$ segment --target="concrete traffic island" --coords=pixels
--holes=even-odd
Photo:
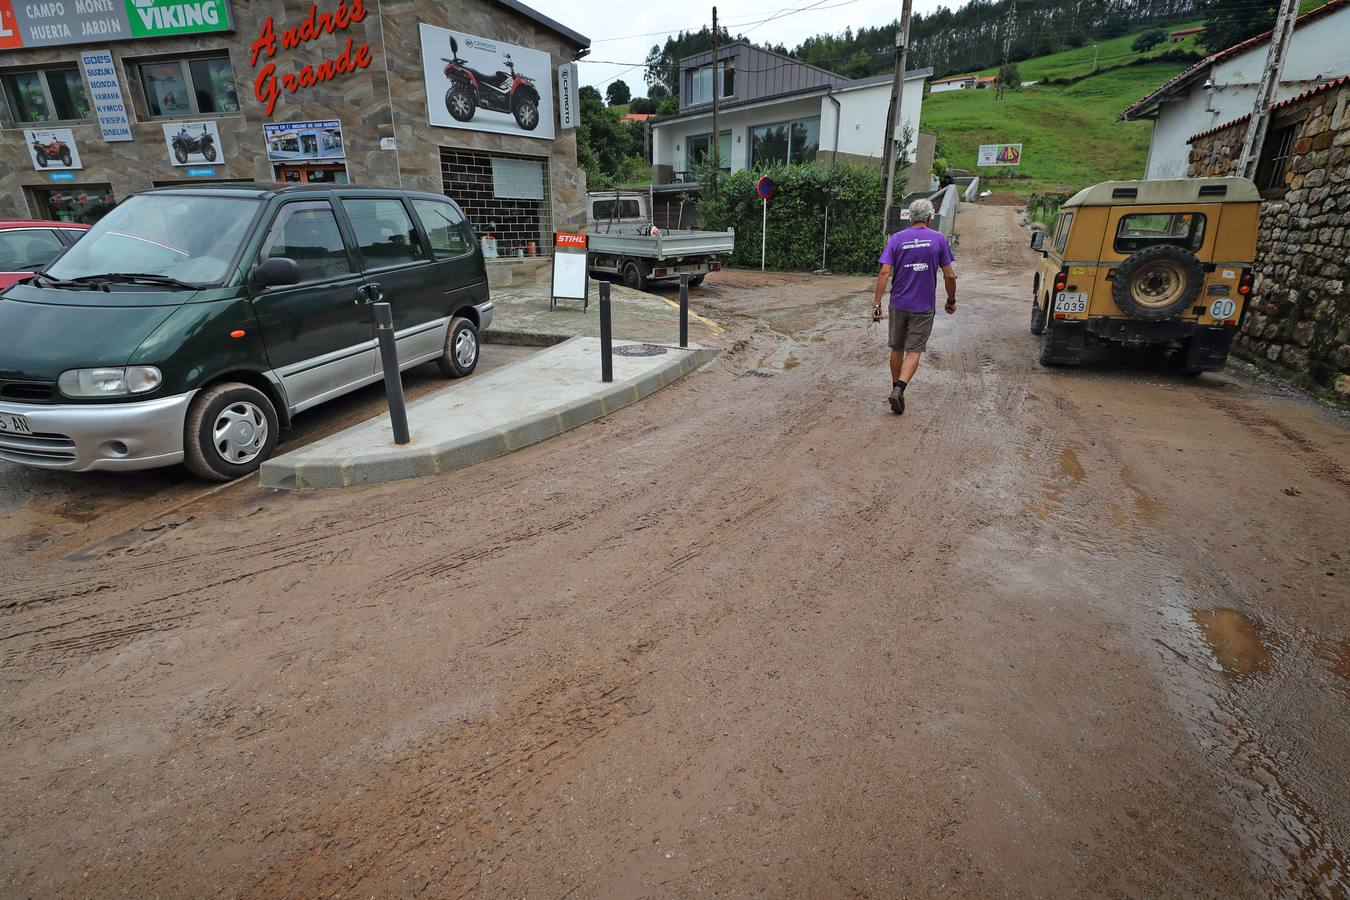
[[[560,300],[554,308],[549,301],[549,285],[547,281],[492,289],[492,299],[496,307],[493,323],[481,336],[485,343],[547,346],[577,335],[595,337],[599,335],[598,282],[590,281],[590,306],[585,311],[580,300]],[[612,284],[612,313],[614,334],[627,339],[663,344],[676,342],[679,331],[678,291],[674,286],[661,289],[665,293],[643,292]],[[691,311],[689,318],[690,342],[706,346],[719,344],[723,326]],[[699,288],[692,288],[691,297],[697,300]]]
[[[687,349],[633,341],[614,341],[614,382],[606,384],[600,380],[600,341],[590,337],[575,337],[488,373],[412,402],[407,409],[412,442],[403,446],[395,445],[387,413],[319,441],[264,462],[260,474],[263,487],[302,491],[365,485],[444,473],[520,449],[594,420],[652,394],[714,358],[718,351],[697,347]]]

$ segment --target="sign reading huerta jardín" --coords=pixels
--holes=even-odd
[[[0,50],[84,43],[92,41],[103,42],[234,30],[227,0],[0,0]]]

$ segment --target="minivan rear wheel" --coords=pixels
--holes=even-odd
[[[187,414],[184,440],[185,466],[199,477],[219,481],[227,481],[254,473],[275,449],[279,435],[279,420],[273,404],[263,391],[243,383],[226,382],[206,388],[194,399]]]
[[[436,361],[439,370],[445,377],[452,378],[466,377],[472,373],[476,367],[480,353],[480,347],[477,329],[469,319],[462,317],[454,317],[449,324],[444,351]]]

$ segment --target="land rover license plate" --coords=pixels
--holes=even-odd
[[[1056,295],[1055,312],[1078,313],[1086,312],[1087,295],[1083,292],[1061,292]]]
[[[15,434],[28,435],[32,433],[27,419],[23,415],[0,412],[0,434]]]

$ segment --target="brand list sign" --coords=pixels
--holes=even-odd
[[[103,140],[108,142],[129,141],[133,139],[117,71],[111,52],[105,49],[81,51],[80,60],[86,80],[90,87],[95,114],[100,127]]]
[[[0,0],[0,50],[86,43],[93,41],[133,40],[176,35],[231,31],[233,27],[227,0]]]

